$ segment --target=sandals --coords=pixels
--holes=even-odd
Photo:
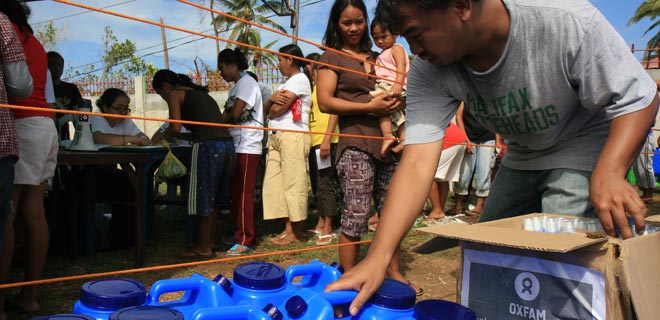
[[[420,296],[424,294],[424,289],[420,287],[413,285],[409,280],[407,284],[415,291],[416,296]]]
[[[322,235],[318,235],[318,239],[316,240],[315,244],[320,246],[329,244],[337,237],[335,233],[330,233],[332,234]]]
[[[234,244],[229,250],[224,253],[228,256],[241,256],[246,254],[252,251],[252,248],[249,247],[244,245],[239,244]]]
[[[185,259],[209,259],[216,256],[215,252],[211,251],[211,253],[207,254],[200,253],[195,251],[191,248],[188,249],[178,254],[177,255],[178,258]]]

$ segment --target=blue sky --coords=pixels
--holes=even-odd
[[[32,12],[30,21],[36,29],[41,22],[52,19],[63,35],[56,48],[65,58],[67,67],[80,68],[87,64],[96,62],[96,66],[100,67],[99,61],[103,53],[102,37],[105,26],[110,26],[119,40],[129,39],[136,43],[139,53],[146,61],[154,63],[159,68],[163,67],[163,58],[160,31],[159,27],[94,12],[64,4],[48,1],[29,2]],[[157,22],[160,16],[164,19],[164,23],[200,32],[211,32],[210,13],[173,0],[78,0],[78,2],[94,7],[103,7],[112,6],[109,10]],[[187,43],[200,37],[173,30],[165,30],[169,48],[170,68],[178,72],[185,72],[194,68],[194,59],[215,67],[215,42],[211,39],[203,39]],[[603,13],[630,46],[634,43],[636,48],[643,48],[650,35],[641,36],[651,22],[646,20],[631,26],[626,26],[628,20],[643,0],[592,0],[593,4]],[[301,0],[299,36],[315,43],[321,42],[332,0]],[[279,40],[272,48],[276,49],[291,42],[288,38],[262,31],[263,43]],[[305,54],[319,50],[310,45],[299,43]],[[289,27],[289,17],[272,18],[285,27]],[[377,0],[365,0],[371,15],[376,4]],[[199,3],[205,0],[191,0]]]

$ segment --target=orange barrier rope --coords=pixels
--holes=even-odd
[[[164,122],[208,126],[245,129],[251,129],[269,131],[290,132],[294,133],[327,135],[343,137],[347,137],[380,140],[399,140],[377,136],[368,136],[340,133],[334,133],[307,131],[302,130],[286,129],[263,127],[215,123],[184,120],[177,120],[164,118],[160,118],[137,116],[114,114],[101,113],[84,111],[68,110],[23,106],[0,104],[0,107],[10,109],[32,111],[46,111],[56,113],[71,114],[80,115],[99,116],[114,118]]]
[[[345,52],[319,44],[313,42],[302,38],[287,34],[287,33],[262,25],[234,16],[230,15],[226,13],[185,0],[176,0],[182,3],[223,16],[246,24],[250,25],[293,39],[315,46],[323,50],[330,51],[337,53],[344,56],[388,70],[399,74],[408,75],[400,72],[398,70],[387,67],[380,65],[378,65],[374,62],[359,58]],[[405,85],[405,83],[394,82],[400,84]]]
[[[328,67],[334,69],[354,73],[356,74],[373,78],[386,80],[385,78],[366,73],[317,61],[309,59],[297,57],[289,54],[281,53],[277,51],[263,48],[248,44],[235,41],[202,33],[174,26],[135,17],[103,9],[101,9],[65,0],[52,0],[60,3],[78,7],[89,10],[107,14],[130,20],[136,21],[182,32],[221,41],[255,50],[262,51],[299,60]]]
[[[97,273],[62,277],[5,284],[0,284],[0,290],[24,286],[48,284],[51,283],[71,281],[112,276],[146,272],[198,266],[226,262],[269,257],[286,254],[294,254],[312,251],[330,249],[359,244],[366,244],[372,242],[372,240],[361,240],[347,243],[308,247],[307,248],[287,250],[241,256],[201,261],[174,264],[140,268]],[[416,233],[407,236],[408,238],[423,235],[420,233]]]

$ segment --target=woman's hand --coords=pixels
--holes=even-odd
[[[349,310],[350,314],[354,316],[358,313],[363,306],[383,283],[385,278],[386,268],[390,263],[387,261],[380,261],[376,258],[367,256],[364,260],[345,273],[340,279],[326,286],[325,291],[350,290],[355,290],[360,292],[350,305]]]
[[[398,110],[401,106],[402,102],[390,93],[381,93],[373,98],[368,104],[369,113],[372,113],[379,117],[388,115]]]
[[[127,136],[126,138],[126,142],[130,144],[141,146],[146,146],[151,145],[151,141],[148,137],[140,135],[136,136]]]

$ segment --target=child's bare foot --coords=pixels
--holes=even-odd
[[[387,138],[387,140],[383,140],[381,148],[381,157],[385,157],[385,156],[392,145],[396,142],[396,138],[394,135],[390,134],[389,135],[385,135],[382,137]]]

